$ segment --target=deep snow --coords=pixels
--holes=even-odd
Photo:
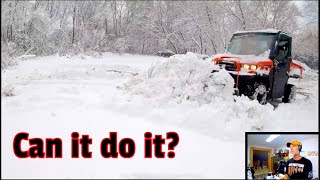
[[[193,59],[191,54],[166,59],[160,57],[133,55],[119,55],[106,53],[100,58],[95,58],[83,56],[69,58],[52,56],[48,57],[40,57],[33,60],[23,61],[7,70],[2,72],[2,101],[2,127],[1,136],[3,164],[2,168],[3,178],[165,178],[243,178],[245,173],[245,157],[244,135],[245,131],[318,131],[318,74],[310,70],[305,75],[297,84],[298,90],[297,100],[289,104],[280,103],[276,109],[270,104],[264,106],[245,97],[233,97],[223,85],[229,86],[230,80],[225,72],[209,77],[207,76],[210,69],[207,62]],[[63,159],[19,159],[13,154],[12,143],[15,134],[22,131],[30,132],[30,137],[59,137],[64,140],[63,149]],[[169,131],[176,131],[180,137],[180,144],[175,148],[176,157],[172,159],[143,159],[143,134],[147,131],[164,135]],[[134,139],[137,147],[135,156],[131,159],[103,159],[99,152],[99,142],[108,135],[110,131],[117,131],[119,138],[130,137]],[[70,133],[77,130],[80,134],[89,134],[93,141],[90,149],[93,153],[93,159],[70,159]],[[205,84],[214,86],[209,89],[202,89]],[[218,95],[211,92],[225,92]],[[13,96],[4,95],[9,91]],[[167,152],[166,144],[163,149]],[[27,142],[22,147],[26,148]],[[184,83],[189,80],[189,84]],[[185,77],[188,72],[189,76]]]
[[[222,70],[216,73],[212,73],[215,65],[208,61],[203,61],[197,58],[197,55],[193,53],[188,53],[185,55],[176,55],[162,61],[158,61],[149,68],[147,74],[143,73],[124,84],[124,86],[119,88],[126,90],[132,95],[141,95],[146,98],[150,98],[157,103],[163,103],[170,102],[179,103],[189,101],[195,101],[201,104],[216,101],[216,98],[232,101],[233,87],[233,79],[226,70]]]

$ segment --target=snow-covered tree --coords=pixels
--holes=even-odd
[[[159,51],[167,49],[177,53],[185,53],[189,51],[204,54],[215,54],[224,51],[233,33],[238,30],[245,30],[275,28],[285,31],[292,35],[294,39],[294,47],[302,47],[295,50],[296,54],[308,54],[318,61],[318,45],[317,37],[318,27],[314,22],[318,22],[318,1],[309,1],[304,3],[303,14],[294,1],[242,1],[238,0],[232,1],[55,1],[51,0],[45,1],[36,0],[34,1],[1,1],[1,37],[2,51],[13,56],[17,56],[29,53],[40,55],[58,54],[63,55],[69,53],[75,54],[80,53],[109,51],[122,53],[143,54],[155,54]],[[302,16],[306,21],[305,28],[300,27],[299,20]],[[15,45],[14,52],[8,50]]]

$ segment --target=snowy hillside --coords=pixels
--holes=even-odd
[[[96,58],[87,56],[67,57],[48,56],[26,61],[21,61],[18,65],[2,71],[1,87],[2,105],[2,125],[1,138],[3,171],[3,178],[144,178],[237,178],[244,177],[245,162],[244,157],[245,152],[244,137],[246,131],[318,131],[318,74],[310,69],[297,84],[298,92],[297,99],[289,104],[280,103],[276,109],[271,104],[261,105],[256,101],[252,101],[245,97],[236,97],[231,95],[232,80],[226,71],[211,75],[211,66],[210,62],[199,60],[192,54],[177,56],[168,59],[160,57],[125,54],[121,55],[106,53],[102,57]],[[12,144],[15,134],[22,131],[30,133],[30,137],[59,137],[63,139],[63,159],[18,159],[13,153]],[[169,131],[176,131],[180,137],[180,142],[175,149],[176,157],[172,159],[143,159],[143,136],[146,131],[164,135]],[[117,131],[121,138],[130,137],[135,140],[137,149],[135,156],[131,159],[105,159],[100,156],[99,149],[99,141],[108,136],[110,131]],[[89,134],[93,141],[90,149],[93,153],[93,159],[70,159],[70,133],[77,130],[80,134]],[[28,144],[24,143],[22,148],[26,148]]]

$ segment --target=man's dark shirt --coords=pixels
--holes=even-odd
[[[303,157],[299,160],[297,160],[297,161],[292,158],[291,159],[287,161],[287,164],[285,174],[289,174],[287,175],[291,178],[289,179],[311,179],[313,178],[312,169],[312,165],[311,161]]]

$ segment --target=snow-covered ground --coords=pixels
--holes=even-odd
[[[318,74],[310,70],[305,75],[303,79],[297,84],[298,90],[297,100],[289,104],[280,103],[276,109],[270,104],[264,106],[250,100],[246,97],[231,97],[228,91],[229,81],[227,75],[223,72],[212,77],[207,77],[206,61],[197,63],[191,60],[187,64],[180,61],[193,56],[171,58],[172,62],[162,57],[105,53],[101,58],[81,56],[71,58],[54,56],[37,58],[33,60],[24,61],[2,72],[1,90],[2,98],[2,122],[1,138],[2,168],[3,178],[243,178],[245,174],[245,141],[244,136],[246,131],[280,131],[285,132],[318,131]],[[60,137],[63,141],[63,159],[18,159],[14,154],[12,147],[14,136],[19,132],[28,132],[30,137],[51,138]],[[145,159],[143,152],[143,138],[146,131],[165,136],[165,132],[174,131],[179,134],[180,142],[175,149],[176,157],[172,159]],[[110,131],[118,131],[118,138],[130,137],[136,141],[136,153],[132,159],[104,159],[100,154],[100,142],[103,138],[108,137]],[[94,140],[90,148],[93,153],[93,159],[70,159],[70,137],[72,131],[77,131],[81,134],[88,134]],[[22,148],[27,148],[28,143],[24,143]],[[167,143],[162,149],[167,152]],[[212,85],[204,89],[202,85]]]

